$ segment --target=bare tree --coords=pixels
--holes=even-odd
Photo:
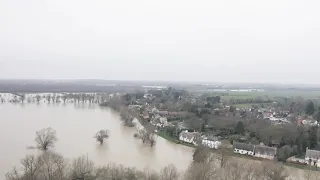
[[[197,163],[204,163],[211,160],[212,156],[212,154],[211,150],[207,147],[200,145],[201,146],[197,146],[197,147],[194,151],[193,157],[193,161]]]
[[[154,137],[154,133],[150,132],[149,132],[146,130],[139,130],[138,132],[139,136],[141,139],[143,143],[150,143],[150,145],[151,147],[155,145],[156,142]]]
[[[187,171],[184,176],[184,180],[215,180],[217,176],[218,178],[217,171],[217,170],[213,164],[209,163],[192,163],[189,167]]]
[[[105,139],[109,137],[108,132],[108,130],[101,130],[99,131],[95,134],[94,139],[95,137],[97,141],[102,145],[104,141],[104,139]]]
[[[58,95],[56,97],[56,101],[54,102],[59,103],[60,103],[61,97],[62,96]]]
[[[42,162],[42,165],[40,169],[40,173],[41,179],[52,180],[63,180],[67,179],[67,165],[63,157],[55,153],[51,152],[45,152],[44,154],[39,157],[39,161]]]
[[[25,94],[21,94],[20,99],[23,104],[26,98]]]
[[[19,171],[15,168],[13,168],[13,170],[5,175],[7,180],[36,180],[40,178],[38,176],[39,170],[42,164],[35,156],[31,155],[27,155],[24,159],[21,160],[22,170],[21,172],[17,172]]]
[[[320,180],[320,173],[319,171],[305,170],[304,172],[304,176],[305,180]]]
[[[94,99],[94,95],[90,95],[89,98],[89,102],[92,103],[93,103]]]
[[[49,104],[51,100],[51,97],[49,93],[46,97],[46,98],[48,102]]]
[[[21,180],[22,178],[20,174],[16,168],[15,166],[13,169],[13,170],[5,174],[6,179],[9,180]]]
[[[235,159],[224,166],[221,171],[220,178],[222,180],[242,180],[245,179],[241,176],[244,176],[245,172],[244,164],[246,163],[242,162],[239,162]]]
[[[269,162],[263,162],[262,165],[264,172],[264,178],[265,176],[267,180],[285,180],[287,177],[288,176],[284,169],[283,165],[281,163]]]
[[[56,101],[56,95],[54,93],[51,97],[53,103],[57,102]]]
[[[134,168],[124,168],[123,171],[123,179],[134,180],[138,180],[138,171]]]
[[[167,166],[162,169],[160,173],[160,180],[178,180],[179,178],[179,174],[175,166],[171,164]]]
[[[22,164],[25,170],[24,169],[24,173],[28,180],[29,179],[33,180],[37,179],[37,174],[42,164],[35,156],[31,155],[27,156],[26,157],[26,158],[21,160],[21,164]]]
[[[145,169],[143,173],[142,180],[159,180],[160,178],[158,173],[154,171],[147,169]]]
[[[79,104],[81,98],[79,94],[76,96],[76,98]]]
[[[37,103],[38,102],[39,103],[41,99],[41,97],[38,93],[36,96]]]
[[[118,166],[114,164],[110,164],[110,165],[100,168],[97,169],[97,171],[96,175],[98,180],[102,180],[117,179],[123,179],[123,175],[122,168],[123,170],[122,166]]]
[[[54,147],[55,142],[57,141],[56,132],[56,131],[49,127],[36,132],[36,136],[35,140],[37,144],[37,147],[42,150],[47,151],[49,147]]]
[[[84,156],[80,157],[77,158],[77,159],[73,161],[71,168],[71,175],[70,179],[75,180],[91,180],[95,179],[95,177],[93,173],[94,169],[94,164],[92,161],[88,160],[88,158]]]
[[[63,95],[65,96],[62,96],[64,104],[65,104],[67,99],[67,95]]]
[[[262,180],[266,177],[263,176],[263,170],[260,165],[259,162],[251,162],[247,163],[243,163],[244,165],[240,167],[244,168],[242,170],[242,178],[245,180]],[[229,160],[228,163],[226,164],[229,164]],[[229,168],[224,168],[227,169]]]
[[[218,160],[218,161],[220,168],[221,168],[225,167],[228,162],[228,160],[230,156],[228,149],[224,147],[221,147],[213,153],[210,153],[210,154],[207,160],[209,161]]]

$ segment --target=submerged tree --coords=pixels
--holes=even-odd
[[[99,131],[98,131],[94,137],[94,139],[95,137],[97,141],[102,145],[104,141],[104,139],[108,138],[109,137],[108,132],[108,130],[101,130]]]
[[[67,98],[67,97],[65,94],[63,97],[62,95],[62,98],[65,105]]]
[[[49,93],[46,97],[48,103],[50,103],[51,99],[51,97]]]
[[[146,131],[147,130],[141,130],[138,132],[140,139],[141,137],[142,142],[145,143],[149,143],[151,147],[155,145],[156,142],[154,137],[154,133]]]
[[[20,98],[22,103],[24,103],[24,102],[26,98],[25,94],[21,94]]]
[[[36,132],[36,136],[35,140],[37,144],[37,148],[39,148],[41,150],[47,151],[49,147],[54,147],[55,142],[57,141],[56,132],[56,131],[49,127]]]
[[[38,103],[40,102],[41,98],[42,97],[38,94],[37,96],[36,94],[36,99]]]
[[[51,99],[52,103],[54,103],[56,102],[56,95],[54,93],[51,97],[52,101]]]

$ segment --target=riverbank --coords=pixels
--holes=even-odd
[[[168,135],[166,132],[158,130],[156,134],[160,137],[166,140],[176,144],[185,146],[193,148],[197,148],[194,145],[180,141],[178,138]],[[288,168],[292,170],[291,168],[295,168],[303,170],[306,170],[319,171],[320,169],[318,168],[308,166],[294,163],[287,163],[287,162],[283,164]],[[152,132],[157,129],[156,126],[153,125],[149,122],[143,120],[135,113],[134,113],[132,114],[131,115],[136,118],[135,119],[139,121],[142,126],[149,131]],[[233,153],[233,151],[232,149],[228,149],[229,153],[228,154],[233,157],[250,160],[257,161],[266,161],[265,159],[249,156],[237,154]],[[115,110],[118,112],[120,111]]]
[[[162,138],[167,140],[176,144],[182,145],[194,148],[197,148],[193,145],[188,143],[185,143],[181,141],[176,138],[173,137],[162,131],[158,131],[157,134],[159,137],[163,137]]]
[[[162,131],[160,131],[156,134],[159,136],[171,142],[181,145],[187,146],[190,147],[195,148],[197,147],[191,144],[182,142],[176,138],[173,137],[169,135]],[[288,167],[289,168],[295,168],[303,170],[320,171],[320,168],[318,168],[314,166],[309,166],[303,165],[301,164],[284,162],[284,165]],[[233,157],[245,159],[256,161],[268,161],[265,159],[259,158],[257,157],[249,156],[233,153],[232,149],[226,149],[230,152],[228,154]],[[215,151],[213,150],[212,150],[213,152]]]

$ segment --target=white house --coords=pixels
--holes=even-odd
[[[254,154],[254,145],[250,144],[247,144],[238,142],[234,142],[233,145],[234,153],[245,155],[249,155],[253,156]]]
[[[309,165],[314,166],[320,167],[320,151],[315,150],[311,150],[307,148],[305,158],[305,160]]]
[[[179,140],[187,143],[193,144],[197,146],[198,144],[199,139],[200,141],[200,133],[196,132],[194,132],[182,131],[179,136]]]
[[[265,146],[259,145],[255,145],[254,150],[254,156],[257,157],[265,159],[273,160],[275,157],[277,153],[277,148]]]
[[[216,138],[209,137],[202,140],[202,145],[208,147],[212,149],[217,149],[221,146],[221,142]]]
[[[161,124],[164,126],[167,126],[168,124],[168,122],[166,117],[160,117],[159,119]]]

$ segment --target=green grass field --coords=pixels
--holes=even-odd
[[[228,95],[221,95],[221,93],[215,92],[211,92],[210,95],[219,95],[221,96],[221,100],[225,101],[229,101],[231,99],[253,99],[258,97],[272,99],[275,97],[286,97],[290,98],[291,97],[295,97],[300,96],[305,99],[320,99],[320,91],[266,91],[264,92],[223,92],[227,94]]]
[[[319,102],[320,100],[320,91],[266,91],[264,92],[209,92],[210,96],[218,96],[218,94],[221,98],[221,101],[225,102],[229,102],[231,100],[253,99],[260,97],[264,100],[277,101],[277,97],[287,97],[289,98],[301,96],[304,100],[314,100]],[[235,107],[240,108],[245,108],[251,105],[255,105],[253,104],[246,103],[248,104],[234,104]],[[268,102],[266,105],[269,104]],[[257,103],[260,104],[262,103]]]

